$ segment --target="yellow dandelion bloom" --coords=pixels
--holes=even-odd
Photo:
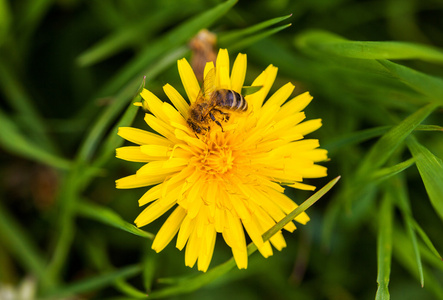
[[[263,242],[261,235],[298,206],[285,195],[283,186],[306,190],[315,190],[314,186],[302,183],[304,178],[326,177],[326,168],[315,163],[327,160],[327,151],[319,148],[319,142],[315,139],[304,139],[305,135],[321,127],[321,119],[304,121],[305,115],[302,111],[313,99],[307,92],[289,100],[294,88],[290,82],[284,85],[265,101],[277,74],[277,68],[270,65],[253,81],[252,86],[262,86],[258,91],[245,97],[249,107],[246,112],[224,111],[231,116],[218,125],[213,122],[209,128],[200,134],[195,133],[187,124],[190,105],[198,100],[201,89],[192,69],[186,59],[180,59],[177,67],[190,104],[169,83],[162,88],[173,105],[162,101],[145,88],[141,94],[145,107],[150,110],[145,116],[146,123],[155,133],[129,127],[119,128],[119,136],[138,145],[117,148],[117,157],[125,160],[146,163],[135,174],[116,181],[117,188],[125,189],[152,186],[139,200],[140,206],[149,204],[135,221],[137,227],[145,226],[172,209],[171,213],[155,237],[152,248],[159,253],[177,235],[176,247],[181,251],[186,245],[185,264],[192,268],[198,260],[198,270],[207,271],[213,254],[217,233],[221,234],[231,249],[238,268],[247,268],[248,261],[245,231],[264,257],[272,255],[271,243],[278,251],[286,246],[282,233],[278,232],[269,241]],[[227,49],[220,49],[215,65],[211,63],[206,64],[205,73],[215,73],[214,90],[227,89],[240,93],[244,84],[247,63],[245,54],[238,54],[231,71]],[[304,225],[310,219],[304,212],[294,220]],[[292,221],[283,228],[291,232],[297,228]]]

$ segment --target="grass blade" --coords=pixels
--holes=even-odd
[[[15,155],[20,155],[28,159],[48,165],[58,169],[66,170],[71,168],[72,164],[71,162],[61,157],[59,157],[41,148],[40,146],[29,140],[20,133],[15,123],[11,120],[0,110],[0,144],[2,147]]]
[[[1,47],[6,38],[9,33],[12,18],[10,6],[7,0],[0,0],[0,45]]]
[[[120,269],[116,271],[90,278],[79,281],[69,285],[60,287],[46,295],[44,295],[44,299],[52,299],[56,298],[58,299],[69,296],[77,296],[80,294],[99,289],[106,286],[112,285],[116,280],[126,278],[138,274],[141,270],[140,265],[132,265]]]
[[[392,251],[393,211],[392,206],[391,191],[387,191],[382,200],[379,217],[378,237],[377,244],[378,244],[377,251],[377,259],[378,271],[377,278],[378,288],[376,294],[376,300],[389,300],[390,296],[388,287],[390,278],[391,266]]]
[[[284,16],[271,19],[257,24],[244,29],[236,30],[230,32],[220,33],[218,37],[218,42],[221,47],[226,47],[229,45],[236,43],[250,35],[260,32],[264,29],[283,21],[291,17],[292,13],[291,15]]]
[[[405,225],[412,247],[419,277],[420,282],[422,287],[424,286],[424,278],[423,267],[417,239],[416,234],[414,223],[416,223],[413,218],[410,206],[410,202],[409,197],[407,193],[405,180],[403,176],[398,176],[393,179],[392,184],[393,191],[397,195],[396,199],[404,220]]]
[[[17,221],[12,218],[7,212],[1,201],[0,202],[0,233],[1,239],[0,246],[3,247],[9,248],[10,253],[18,260],[26,271],[37,276],[39,280],[41,280],[43,287],[47,287],[53,284],[51,278],[45,276],[46,263],[37,247],[24,229],[20,225]]]
[[[284,29],[288,28],[292,24],[287,24],[271,29],[267,30],[243,39],[233,44],[229,47],[230,51],[232,51],[236,52],[263,39],[272,35]]]
[[[157,41],[147,46],[140,54],[117,73],[118,75],[112,79],[111,79],[102,92],[102,94],[112,94],[125,84],[132,78],[138,74],[141,76],[145,74],[140,73],[142,70],[164,54],[172,49],[177,49],[195,35],[200,29],[209,27],[213,23],[227,13],[238,0],[229,0],[211,9],[204,12],[189,20],[184,22],[166,34]]]
[[[423,146],[414,138],[409,138],[407,144],[413,156],[416,160],[416,164],[432,205],[439,216],[443,220],[443,172],[443,161],[430,152],[428,149]]]
[[[80,201],[76,206],[78,214],[81,216],[90,218],[103,223],[120,229],[138,236],[153,240],[154,234],[145,231],[138,228],[132,224],[125,221],[116,213],[110,209],[102,206],[85,201]]]
[[[385,60],[379,60],[378,62],[388,70],[392,75],[396,77],[401,81],[409,86],[415,90],[429,97],[433,101],[439,105],[443,105],[443,79],[429,75],[401,65]]]
[[[405,119],[382,136],[372,148],[361,164],[358,174],[362,175],[367,174],[371,170],[376,168],[382,166],[397,148],[416,127],[434,111],[437,106],[431,103],[423,107]]]
[[[297,216],[306,210],[311,206],[323,196],[337,183],[340,178],[340,175],[331,181],[318,191],[302,203],[301,205],[291,212],[285,217],[266,232],[262,236],[264,241],[268,240],[279,231],[287,224],[290,222]]]
[[[414,228],[420,236],[425,244],[437,259],[443,260],[442,256],[440,254],[433,244],[432,242],[426,233],[416,221],[412,219],[412,224]]]
[[[20,123],[26,128],[27,132],[32,133],[29,135],[43,147],[51,152],[56,153],[56,147],[53,141],[49,137],[47,133],[47,127],[34,104],[34,99],[31,98],[25,88],[20,78],[12,68],[1,59],[0,60],[0,85],[5,97],[9,104],[17,113]]]
[[[371,181],[382,181],[395,175],[403,171],[408,168],[414,164],[415,160],[414,158],[411,158],[403,162],[397,164],[393,166],[377,170],[377,171],[373,172],[369,179]]]
[[[343,135],[329,142],[322,146],[329,152],[333,152],[343,148],[347,146],[361,143],[372,138],[380,136],[388,131],[392,126],[379,126],[381,127],[376,127],[364,130],[358,131],[353,132],[346,135]]]
[[[304,42],[310,46],[329,54],[352,58],[367,59],[373,60],[376,59],[419,59],[430,62],[439,63],[443,63],[443,52],[436,48],[430,46],[406,42],[390,41],[349,41],[337,35],[324,31],[313,30],[304,34]]]
[[[415,269],[413,250],[404,233],[398,228],[394,227],[393,236],[394,256],[399,264],[403,266],[414,276],[418,278],[418,275]],[[433,293],[435,297],[432,299],[439,299],[443,300],[443,288],[440,281],[436,277],[435,272],[428,271],[425,266],[423,272],[426,279],[426,285],[427,289]],[[441,261],[436,262],[435,256],[432,256],[433,260],[431,264],[442,269],[441,265]],[[427,258],[424,254],[423,249],[420,249],[423,254],[423,258]]]
[[[117,53],[125,49],[145,42],[156,32],[167,26],[179,17],[182,18],[187,16],[197,9],[194,7],[188,7],[172,6],[172,5],[161,10],[153,12],[140,20],[138,20],[119,29],[105,37],[87,49],[77,57],[77,62],[79,66],[84,67],[90,66],[108,58]]]

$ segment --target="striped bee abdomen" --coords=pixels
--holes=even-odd
[[[237,110],[246,111],[248,108],[248,104],[244,97],[240,94],[232,90],[224,89],[219,90],[215,91],[215,97],[217,104],[217,106],[227,109],[232,110]]]

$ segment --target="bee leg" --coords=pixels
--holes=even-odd
[[[213,111],[216,111],[222,115],[224,119],[222,120],[225,121],[229,121],[230,115],[231,114],[222,111],[218,109],[213,109]]]
[[[216,120],[215,123],[221,127],[221,131],[224,132],[224,130],[220,122]]]
[[[212,113],[211,111],[209,114],[211,118],[215,123],[221,127],[222,132],[224,132],[223,128],[221,124],[218,120],[217,121]],[[218,111],[220,110],[216,110],[214,111]]]

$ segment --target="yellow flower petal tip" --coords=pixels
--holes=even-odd
[[[265,258],[273,254],[272,246],[279,251],[287,246],[280,231],[268,241],[263,241],[262,235],[297,207],[296,203],[284,194],[284,186],[297,189],[313,191],[316,187],[302,182],[307,178],[326,177],[326,168],[317,164],[328,159],[326,150],[320,149],[318,140],[303,138],[323,125],[320,119],[304,121],[306,115],[301,111],[312,101],[312,96],[307,92],[290,99],[295,86],[289,83],[278,89],[272,95],[268,95],[276,78],[277,68],[271,65],[253,81],[252,86],[261,86],[258,91],[244,97],[240,95],[246,76],[246,54],[239,54],[235,60],[231,72],[228,51],[221,48],[215,65],[209,62],[204,70],[205,78],[202,88],[198,84],[195,74],[186,59],[178,60],[178,69],[187,97],[183,97],[177,90],[168,84],[163,88],[172,105],[161,100],[148,90],[144,89],[141,94],[144,102],[137,105],[150,109],[144,118],[151,131],[127,127],[120,128],[118,134],[136,145],[117,148],[117,158],[145,163],[136,173],[116,181],[117,188],[152,187],[139,199],[139,205],[148,205],[135,221],[137,226],[145,226],[172,209],[173,211],[155,237],[151,248],[157,252],[162,251],[177,234],[176,246],[180,250],[186,247],[185,264],[192,268],[196,263],[198,269],[204,272],[209,268],[217,236],[221,236],[231,249],[238,268],[245,269],[248,265],[246,233]],[[302,225],[309,221],[308,215],[304,212],[294,220]],[[283,228],[291,233],[297,227],[291,222]]]

